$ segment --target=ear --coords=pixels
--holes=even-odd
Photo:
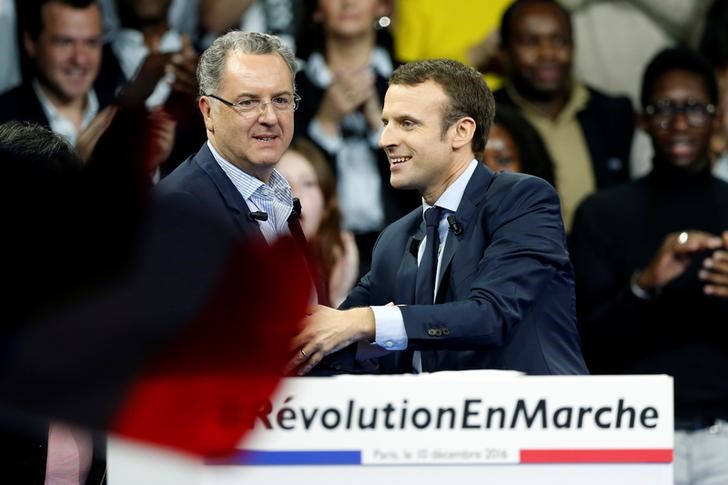
[[[35,58],[36,50],[36,42],[33,40],[28,32],[23,32],[23,45],[27,54],[31,58]]]
[[[452,131],[452,136],[451,145],[454,150],[458,150],[471,144],[475,132],[476,124],[473,118],[469,117],[464,117],[459,120],[450,128]]]
[[[322,11],[317,7],[313,12],[311,18],[314,23],[321,24],[324,22],[324,15]]]
[[[198,107],[201,111],[206,128],[208,132],[214,133],[214,125],[212,112],[213,108],[209,100],[206,96],[201,96],[198,101]]]

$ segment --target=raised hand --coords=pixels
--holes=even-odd
[[[724,241],[720,237],[701,231],[685,231],[678,233],[668,234],[664,240],[662,245],[645,270],[640,273],[636,281],[639,287],[648,291],[654,291],[660,289],[679,276],[685,271],[691,262],[694,255],[700,251],[707,249],[716,249],[724,247]]]
[[[715,251],[711,256],[703,260],[703,267],[699,273],[699,278],[705,282],[704,291],[706,294],[723,298],[728,298],[728,231],[724,231],[722,235],[723,245],[723,249]]]

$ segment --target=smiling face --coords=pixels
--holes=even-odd
[[[264,101],[261,109],[246,113],[240,112],[216,99],[206,96],[200,97],[199,106],[203,115],[209,139],[215,148],[225,159],[239,168],[262,181],[267,182],[273,169],[291,142],[294,127],[293,118],[293,110],[281,111],[274,109],[270,100],[277,96],[294,93],[292,74],[284,60],[277,54],[245,54],[239,51],[231,51],[227,56],[217,93],[210,93],[235,103],[247,98],[256,98]]]
[[[685,112],[680,110],[668,123],[659,123],[656,118],[645,117],[644,123],[648,133],[651,137],[658,157],[676,167],[683,168],[693,171],[703,170],[709,163],[707,154],[712,130],[717,127],[717,117],[713,115],[709,116],[701,127],[689,122]],[[684,107],[689,104],[693,106],[697,104],[708,105],[711,101],[704,82],[700,75],[689,71],[681,70],[670,70],[661,75],[655,82],[650,101],[651,105],[671,103],[678,107]]]
[[[571,31],[567,17],[558,7],[544,3],[521,5],[511,20],[511,36],[506,48],[510,65],[510,74],[515,84],[525,96],[534,95],[543,97],[567,90],[571,68],[573,45]]]
[[[432,81],[428,81],[415,85],[391,85],[385,96],[382,117],[384,126],[379,143],[386,153],[390,163],[390,183],[396,189],[417,189],[429,204],[433,204],[473,157],[469,137],[466,146],[461,140],[456,142],[457,128],[460,122],[456,122],[443,133],[443,116],[445,109],[450,103],[450,99],[440,85]],[[456,149],[463,153],[458,154]]]
[[[102,35],[101,16],[98,5],[94,3],[85,8],[76,8],[54,2],[43,5],[41,12],[43,29],[37,39],[32,39],[27,32],[23,38],[27,52],[34,61],[39,82],[53,102],[66,103],[82,99],[90,89],[98,73],[101,60],[101,39]]]

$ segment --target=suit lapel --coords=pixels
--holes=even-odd
[[[420,222],[419,225],[414,225],[414,233],[409,237],[405,246],[403,255],[396,276],[396,283],[394,291],[395,295],[394,304],[413,304],[415,299],[416,276],[418,267],[417,262],[417,258],[419,247],[425,235],[425,225],[420,212],[416,220]]]
[[[199,166],[210,178],[218,190],[233,220],[240,231],[243,239],[254,242],[265,244],[265,240],[257,222],[250,217],[250,211],[244,199],[232,182],[215,160],[206,142],[197,154],[194,159]]]
[[[462,240],[480,225],[474,224],[474,218],[477,212],[478,207],[485,199],[487,190],[493,178],[493,172],[481,163],[479,163],[469,181],[467,185],[455,216],[458,222],[463,228],[461,234],[456,234],[452,231],[449,232],[446,241],[438,276],[440,282],[435,301],[439,303],[446,290],[446,282],[444,278],[452,262],[454,256]]]

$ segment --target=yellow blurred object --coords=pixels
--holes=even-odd
[[[459,0],[456,5],[442,0],[395,0],[394,46],[396,59],[405,62],[430,58],[448,58],[469,64],[467,53],[468,49],[481,42],[489,35],[499,29],[501,14],[513,0]],[[500,77],[486,74],[486,79],[491,89],[496,89],[502,84]]]

